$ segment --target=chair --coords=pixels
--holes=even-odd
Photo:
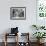
[[[11,33],[5,33],[5,46],[7,46],[8,42],[7,43],[7,38],[14,37],[12,36],[17,36],[15,39],[16,41],[17,39],[16,44],[16,46],[18,46],[18,31],[18,27],[14,28],[11,28]]]
[[[5,46],[7,46],[8,45],[7,38],[10,38],[10,36],[17,36],[17,38],[15,38],[16,42],[16,46],[18,46],[18,33],[17,35],[15,34],[11,35],[13,34],[6,33],[5,36]]]
[[[19,42],[19,46],[30,46],[30,42],[29,42],[29,33],[21,33],[21,36],[22,38],[20,39],[21,40],[21,39],[24,40],[24,41]],[[25,40],[24,40],[25,39]]]

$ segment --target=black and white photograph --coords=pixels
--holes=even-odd
[[[11,7],[10,10],[10,19],[13,20],[25,20],[26,18],[26,7]]]

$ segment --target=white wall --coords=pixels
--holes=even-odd
[[[30,26],[33,24],[36,24],[36,0],[0,0],[0,34],[4,33],[6,30],[7,29],[13,27],[17,27],[15,26],[19,27],[19,31],[22,32],[30,32],[31,36],[32,35],[32,31],[33,32]],[[26,20],[10,20],[10,7],[26,7]],[[7,33],[9,31],[8,29]]]

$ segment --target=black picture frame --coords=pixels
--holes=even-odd
[[[10,10],[10,20],[25,20],[26,18],[26,7],[11,7]]]

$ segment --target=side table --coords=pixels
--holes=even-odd
[[[7,38],[8,35],[9,37],[12,36],[16,36],[16,40],[15,38],[16,42],[16,45],[14,46],[18,46],[18,33],[13,34],[7,33],[5,35],[5,46],[7,46],[8,42],[7,41],[8,36]]]

